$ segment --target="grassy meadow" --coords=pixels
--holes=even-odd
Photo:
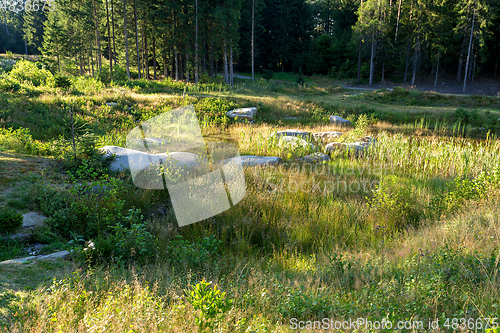
[[[17,265],[0,265],[0,332],[347,332],[379,332],[375,322],[392,323],[381,331],[428,332],[499,332],[500,322],[500,98],[484,96],[454,96],[403,90],[350,91],[323,77],[308,77],[298,85],[290,74],[278,82],[259,79],[254,83],[236,78],[234,88],[215,80],[206,80],[197,86],[167,79],[159,81],[108,81],[86,77],[49,80],[32,68],[33,77],[5,74],[0,79],[0,209],[23,213],[34,210],[48,217],[44,226],[34,231],[32,243],[46,244],[41,253],[71,250],[70,260],[51,262],[30,261]],[[206,140],[237,143],[241,155],[280,156],[284,162],[276,166],[245,168],[246,196],[239,204],[214,217],[179,229],[167,191],[135,188],[129,172],[111,173],[107,161],[96,150],[105,145],[125,146],[126,133],[145,120],[185,105],[194,105]],[[271,137],[272,132],[292,128],[313,132],[338,131],[345,133],[337,141],[351,142],[368,135],[377,140],[362,156],[342,151],[333,153],[329,162],[310,163],[298,159],[312,151],[278,145]],[[4,239],[0,241],[0,261],[26,256],[29,244]],[[253,124],[228,119],[224,114],[233,108],[253,106],[259,109]],[[330,114],[350,120],[353,126],[340,127],[329,123]],[[357,326],[337,327],[335,322],[365,320]],[[105,188],[102,196],[91,191],[93,185]],[[75,150],[72,142],[71,117],[75,131]],[[35,77],[46,83],[34,84]]]

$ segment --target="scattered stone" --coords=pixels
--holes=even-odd
[[[245,108],[235,109],[227,112],[228,117],[233,119],[237,117],[239,119],[245,119],[251,121],[253,120],[255,115],[257,111],[257,107],[249,107]]]
[[[329,155],[323,153],[317,152],[316,153],[309,155],[303,157],[298,160],[301,160],[307,162],[316,162],[329,161],[330,159]]]
[[[30,212],[23,214],[23,221],[22,228],[25,229],[34,229],[43,225],[44,220],[48,218],[42,215],[41,215],[36,212]]]
[[[134,160],[142,162],[137,166],[139,170],[144,170],[149,168],[151,163],[155,164],[160,165],[161,161],[161,156],[146,153],[134,150],[121,147],[113,146],[105,146],[99,149],[99,150],[104,153],[104,157],[111,157],[113,154],[117,156],[110,164],[109,170],[115,172],[120,172],[130,168],[129,163],[129,158]]]
[[[304,149],[309,149],[313,150],[316,149],[315,145],[298,136],[281,136],[278,142],[278,146],[282,148],[295,149],[299,147],[303,148]]]
[[[274,132],[270,135],[271,140],[275,138],[279,139],[282,137],[299,137],[306,140],[310,138],[311,134],[308,132],[300,130],[292,129],[289,129],[285,130]]]
[[[330,116],[330,123],[333,123],[341,126],[350,125],[351,123],[351,122],[338,116]]]
[[[105,104],[112,107],[117,107],[118,105],[118,103],[114,102],[109,102]]]
[[[32,233],[30,232],[25,232],[21,231],[16,233],[5,236],[0,237],[0,239],[2,239],[6,240],[10,239],[14,240],[18,242],[27,243],[31,241],[32,239]]]
[[[111,157],[113,154],[117,156],[112,162],[109,169],[112,171],[123,171],[130,167],[129,164],[129,159],[135,159],[137,171],[145,170],[149,168],[151,164],[160,165],[160,163],[175,163],[177,167],[195,167],[199,166],[198,159],[198,155],[187,152],[174,152],[167,154],[151,154],[126,148],[114,146],[105,146],[99,149],[99,150],[104,153],[104,157]]]
[[[240,161],[242,166],[257,166],[274,165],[278,164],[282,162],[282,159],[278,157],[259,156],[249,155],[243,155],[243,156],[232,158]],[[228,159],[221,162],[224,164],[228,162],[233,159]]]
[[[334,142],[325,146],[325,152],[332,152],[338,150],[342,150],[346,149],[351,152],[358,153],[362,153],[368,148],[370,144],[368,143],[363,142],[345,143]]]
[[[44,220],[48,218],[35,212],[29,212],[23,215],[23,223],[21,227],[18,232],[8,235],[0,235],[0,239],[11,239],[15,240],[19,242],[30,242],[32,239],[32,232],[35,228],[43,226]]]
[[[64,259],[68,258],[70,252],[65,250],[64,251],[60,251],[52,254],[46,255],[36,256],[32,256],[21,258],[8,260],[1,262],[0,261],[0,265],[5,264],[21,264],[26,263],[32,260],[38,260],[36,261],[45,260],[49,260]]]
[[[314,133],[312,134],[315,139],[317,140],[321,139],[322,140],[326,140],[330,139],[337,138],[343,135],[343,133],[334,131],[325,131],[327,132],[322,132]]]

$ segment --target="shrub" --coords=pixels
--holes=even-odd
[[[0,91],[9,92],[16,92],[21,88],[20,84],[11,78],[7,76],[6,77],[0,78]]]
[[[51,72],[45,69],[41,69],[34,63],[26,60],[22,60],[17,62],[14,66],[12,70],[8,76],[20,84],[25,83],[31,84],[36,87],[44,85],[50,87],[54,86],[54,78]]]
[[[65,76],[59,75],[57,75],[54,77],[55,87],[65,89],[63,90],[68,90],[71,86],[72,84],[69,78]]]
[[[212,282],[208,282],[203,280],[194,286],[192,291],[185,291],[186,295],[186,299],[190,302],[194,309],[198,312],[195,319],[201,333],[206,329],[210,332],[214,331],[214,327],[222,318],[225,312],[229,311],[233,304],[233,300],[227,300],[225,297],[225,292],[220,292],[216,285],[211,287]]]
[[[421,216],[421,212],[413,197],[411,189],[405,184],[400,183],[396,177],[391,175],[384,178],[373,192],[373,198],[369,200],[368,205],[372,210],[372,212],[375,216],[375,223],[377,224],[375,231],[383,234],[392,232],[403,229],[409,224],[415,225],[419,220]]]
[[[23,221],[23,216],[15,211],[11,209],[3,209],[0,213],[0,232],[3,233],[9,233],[14,231],[18,229],[22,225]]]

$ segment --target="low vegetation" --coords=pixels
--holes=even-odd
[[[0,80],[0,227],[11,233],[19,227],[19,214],[33,209],[48,217],[43,227],[35,229],[31,243],[45,244],[44,251],[71,250],[71,262],[30,262],[18,266],[0,265],[0,332],[291,332],[298,321],[344,320],[399,321],[412,320],[414,331],[428,331],[428,320],[439,320],[439,331],[457,331],[452,318],[472,320],[484,328],[500,316],[498,293],[500,260],[500,177],[499,108],[497,98],[455,97],[401,90],[370,92],[351,97],[343,88],[318,85],[309,77],[304,84],[263,81],[228,86],[216,81],[195,85],[172,81],[121,80],[103,71],[97,78],[44,76],[43,68],[19,61]],[[110,173],[109,162],[96,149],[105,145],[124,146],[127,133],[142,121],[191,103],[195,108],[205,139],[236,142],[242,155],[280,156],[284,162],[277,166],[245,168],[246,196],[239,204],[212,218],[179,229],[167,191],[137,189],[128,172]],[[289,127],[314,132],[333,130],[345,133],[338,141],[351,142],[365,136],[375,137],[375,142],[364,154],[334,153],[327,163],[307,163],[297,159],[315,150],[279,146],[270,134]],[[0,260],[27,256],[29,244],[2,237],[0,241]],[[253,124],[229,119],[225,115],[231,108],[257,106],[259,111]],[[353,126],[339,127],[330,124],[328,117],[334,114],[350,120]],[[317,150],[322,150],[327,142],[314,142]],[[367,325],[358,331],[374,331]],[[27,68],[22,75],[14,69]]]

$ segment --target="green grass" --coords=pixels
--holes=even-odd
[[[496,98],[462,97],[401,91],[364,93],[354,96],[322,77],[307,78],[306,86],[268,81],[252,83],[244,81],[231,88],[214,81],[200,87],[172,81],[156,82],[138,81],[86,89],[83,79],[71,93],[41,87],[36,95],[26,91],[0,93],[0,150],[0,206],[41,211],[50,218],[45,227],[35,231],[35,241],[49,245],[45,250],[73,249],[72,262],[32,263],[15,267],[0,265],[0,332],[74,332],[89,330],[112,332],[196,332],[205,320],[214,332],[292,332],[293,320],[366,318],[373,321],[385,319],[395,323],[410,318],[425,323],[439,318],[440,332],[452,331],[445,328],[446,318],[474,318],[499,317],[500,257],[500,181],[499,106]],[[181,228],[177,226],[167,192],[136,189],[127,175],[109,173],[101,159],[82,152],[89,147],[79,142],[77,162],[72,161],[66,110],[61,105],[73,105],[79,125],[94,134],[98,145],[124,145],[127,132],[141,122],[180,106],[195,104],[206,139],[235,142],[243,154],[280,156],[285,162],[278,167],[245,168],[247,194],[239,204],[213,218]],[[306,149],[283,147],[269,139],[272,132],[294,127],[312,132],[334,130],[346,133],[338,141],[370,135],[376,138],[376,144],[363,156],[345,153],[332,154],[332,161],[313,165],[295,160],[309,153]],[[187,296],[201,280],[212,281],[231,303],[227,312],[217,296],[208,297],[204,308]],[[230,108],[258,106],[258,114],[254,125],[230,121],[223,116]],[[4,243],[0,245],[1,260],[23,256],[24,244]],[[335,114],[350,120],[355,127],[338,127],[328,124],[328,116]],[[84,193],[93,186],[107,186],[104,197]],[[293,80],[294,74],[275,73],[274,80]],[[150,212],[161,204],[167,214],[158,216]],[[107,102],[118,102],[118,107],[106,106]],[[315,143],[320,151],[326,143]],[[284,117],[300,117],[287,122]],[[370,332],[365,326],[359,332]]]

